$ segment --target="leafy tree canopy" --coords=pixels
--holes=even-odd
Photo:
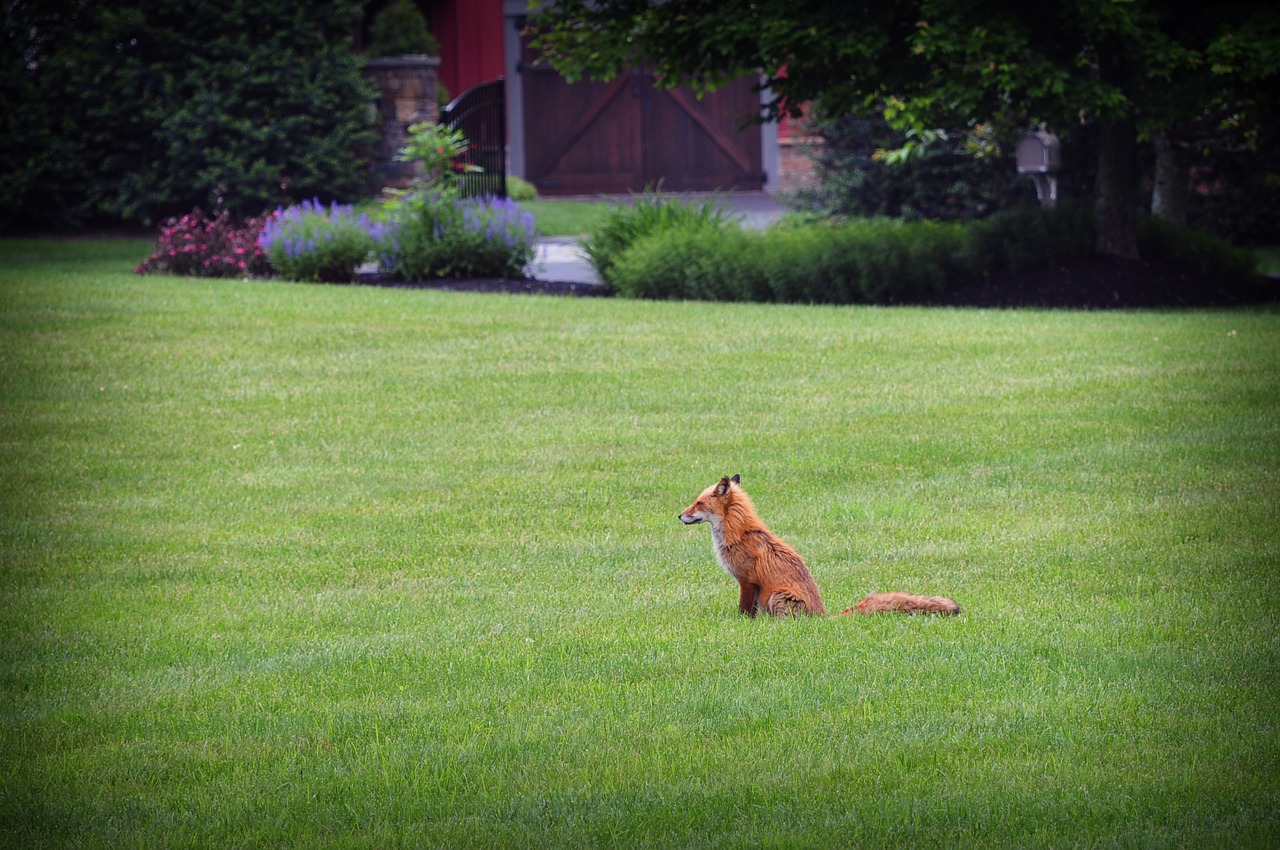
[[[1131,162],[1137,138],[1174,125],[1214,127],[1226,122],[1256,123],[1270,120],[1280,62],[1280,17],[1263,4],[1233,0],[1189,10],[1153,0],[1061,0],[1050,4],[1021,0],[891,0],[877,3],[836,0],[561,0],[534,18],[541,48],[555,67],[571,79],[611,77],[630,64],[651,64],[665,83],[709,89],[743,73],[759,73],[771,96],[760,116],[796,115],[809,103],[832,115],[883,111],[898,127],[964,126],[991,120],[1026,126],[1043,121],[1065,136],[1082,121],[1101,124],[1098,158],[1099,250],[1136,257],[1136,180]]]

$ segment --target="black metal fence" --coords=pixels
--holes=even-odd
[[[506,197],[506,142],[504,80],[500,77],[495,80],[472,87],[457,97],[441,111],[439,122],[452,129],[461,129],[469,143],[467,152],[455,161],[462,164],[478,166],[481,171],[464,174],[460,190],[463,197],[486,196]]]

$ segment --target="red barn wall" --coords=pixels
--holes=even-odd
[[[452,99],[476,84],[490,81],[503,75],[504,49],[502,0],[422,0],[421,7],[429,19],[432,32],[440,42],[441,65],[439,77]]]

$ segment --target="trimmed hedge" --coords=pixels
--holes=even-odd
[[[978,221],[966,223],[907,222],[885,219],[853,220],[836,224],[807,224],[750,232],[736,226],[664,229],[642,237],[619,250],[606,278],[617,293],[628,297],[824,303],[888,303],[944,292],[954,280],[1030,270],[1092,255],[1093,225],[1091,214],[1085,207],[1068,206],[1053,210],[1032,208],[1009,211]],[[1144,256],[1175,261],[1235,280],[1256,276],[1256,256],[1199,233],[1144,216],[1139,239]]]
[[[1147,215],[1139,218],[1139,241],[1140,251],[1144,257],[1171,257],[1200,272],[1219,274],[1232,279],[1245,279],[1257,276],[1259,258],[1255,252],[1238,248],[1221,239],[1194,228],[1180,226],[1155,216]]]

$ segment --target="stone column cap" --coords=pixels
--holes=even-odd
[[[406,55],[370,58],[365,61],[365,68],[382,69],[428,67],[439,67],[442,59],[438,56],[423,54],[406,54]]]

